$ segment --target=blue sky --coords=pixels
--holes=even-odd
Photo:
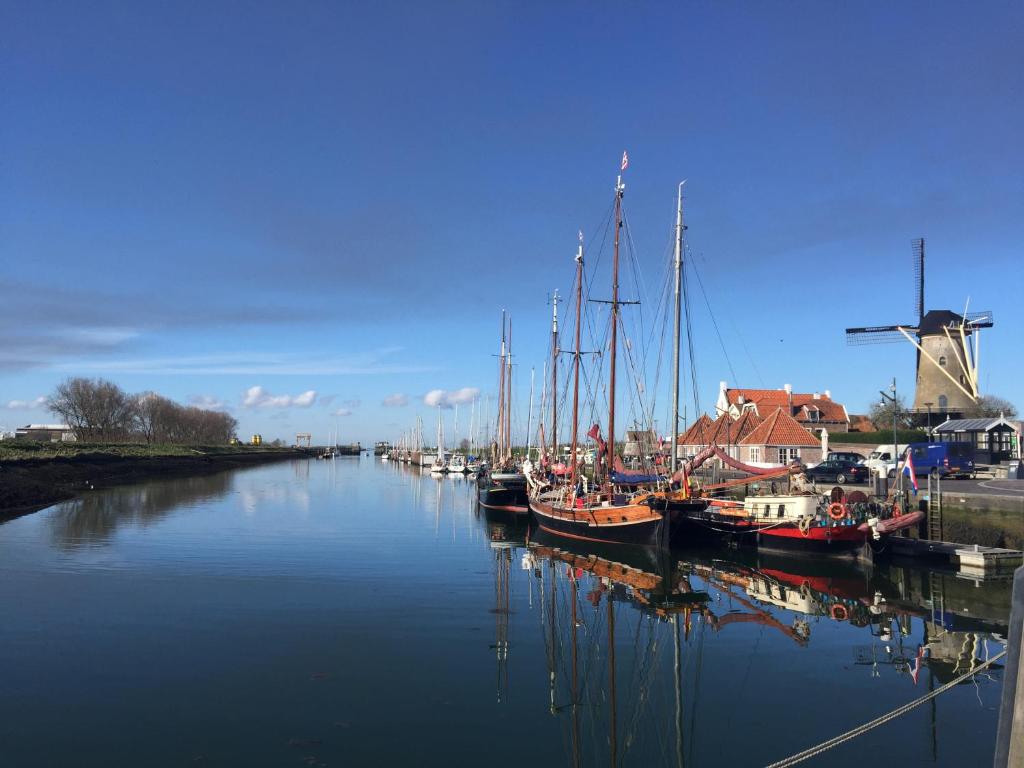
[[[493,393],[500,309],[515,317],[518,421],[524,425],[530,366],[542,373],[551,290],[571,291],[577,229],[597,248],[622,150],[630,152],[625,205],[646,295],[659,295],[679,179],[687,178],[688,243],[722,334],[720,343],[701,297],[692,306],[701,406],[711,403],[721,378],[742,386],[829,390],[853,412],[865,410],[892,375],[910,393],[915,358],[909,345],[848,348],[845,326],[913,321],[910,240],[924,235],[928,249],[928,307],[993,309],[997,326],[982,339],[982,388],[1023,405],[1019,257],[1024,206],[1021,137],[1024,133],[1024,11],[1019,3],[596,3],[32,3],[0,2],[3,29],[0,138],[0,427],[51,419],[32,404],[68,375],[103,376],[126,387],[232,409],[243,433],[288,438],[300,430],[366,442],[395,437],[421,414],[430,426],[435,417],[423,397],[436,389],[461,402],[460,432],[465,432],[472,389]],[[607,256],[594,255],[595,283],[606,279]]]

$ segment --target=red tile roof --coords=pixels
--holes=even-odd
[[[677,445],[710,445],[709,439],[714,429],[713,421],[706,414],[702,414],[681,436],[677,437]]]
[[[678,445],[717,445],[721,446],[737,444],[763,420],[756,414],[746,410],[740,417],[734,420],[727,414],[723,414],[713,422],[707,415],[702,415],[683,435],[678,438]]]
[[[820,421],[828,421],[847,422],[848,418],[844,407],[822,393],[816,399],[812,393],[792,393],[792,415],[802,421],[810,421],[807,410],[817,407]],[[754,403],[762,416],[766,416],[774,408],[787,408],[790,396],[783,390],[731,388],[726,390],[727,401],[732,405],[741,405],[740,400],[741,395],[745,403]]]
[[[782,408],[777,408],[767,418],[744,438],[739,443],[744,445],[785,446],[797,446],[820,447],[820,441],[793,418],[785,413]]]

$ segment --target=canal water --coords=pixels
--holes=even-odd
[[[641,551],[573,547],[478,514],[472,480],[439,478],[365,458],[287,464],[101,491],[0,525],[0,766],[150,766],[577,765],[760,766],[797,752],[925,694],[1001,650],[1009,612],[1010,583],[979,583],[914,567],[859,568],[819,560],[769,559],[722,550],[678,552],[667,558]],[[808,765],[983,765],[991,763],[1002,675],[998,664],[899,719],[837,748]]]

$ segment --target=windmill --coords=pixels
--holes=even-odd
[[[912,241],[915,287],[916,323],[882,326],[846,328],[847,344],[855,345],[909,341],[917,350],[915,396],[913,410],[917,412],[931,411],[933,405],[939,413],[962,413],[976,403],[979,396],[980,329],[993,327],[992,312],[968,312],[966,306],[962,315],[949,310],[925,310],[924,282],[925,274],[925,243],[923,237]]]

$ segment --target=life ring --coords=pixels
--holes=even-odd
[[[838,502],[834,502],[829,505],[827,512],[830,518],[837,520],[841,520],[847,516],[847,507],[842,503]]]
[[[848,612],[845,606],[839,603],[835,603],[831,608],[831,615],[834,620],[840,621],[844,621],[848,619]]]

